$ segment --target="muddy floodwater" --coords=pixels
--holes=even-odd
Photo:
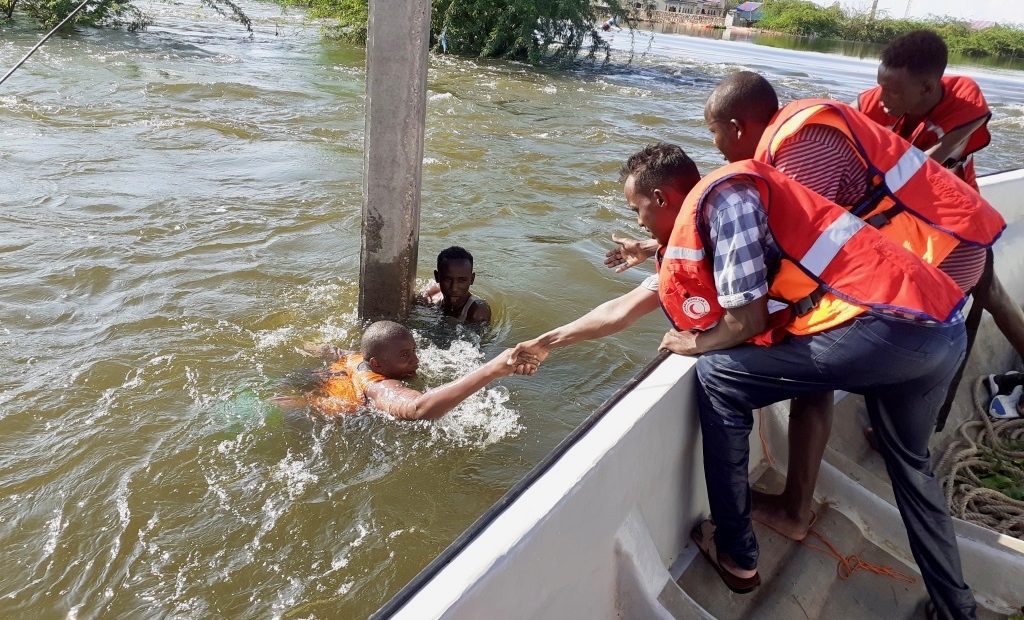
[[[254,38],[196,3],[152,3],[155,25],[139,34],[93,30],[53,39],[0,90],[0,570],[0,608],[8,618],[359,618],[373,612],[653,355],[667,323],[653,314],[624,334],[554,353],[537,377],[501,380],[435,424],[393,422],[381,416],[359,415],[334,423],[283,414],[266,402],[289,373],[310,363],[293,349],[310,340],[355,345],[363,124],[364,52],[359,48],[323,40],[315,24],[271,6],[247,5],[257,24]],[[641,234],[624,206],[616,176],[622,160],[645,143],[663,139],[683,145],[705,172],[722,163],[702,122],[703,102],[718,79],[740,67],[764,71],[785,97],[831,96],[848,101],[874,81],[875,60],[665,34],[618,32],[611,65],[560,72],[436,55],[430,61],[419,274],[428,278],[438,250],[461,244],[476,255],[477,293],[491,301],[496,323],[483,337],[441,326],[424,310],[411,318],[423,349],[420,388],[452,379],[517,341],[536,335],[636,286],[650,269],[613,274],[600,264],[611,232]],[[993,144],[976,158],[981,172],[1019,167],[1024,148],[1024,72],[970,67],[994,107]],[[12,66],[40,35],[23,22],[0,26],[0,68]]]

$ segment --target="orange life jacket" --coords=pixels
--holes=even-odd
[[[311,404],[324,413],[330,415],[338,415],[355,412],[360,408],[367,405],[366,389],[371,384],[388,378],[369,369],[368,364],[360,368],[365,359],[358,353],[352,353],[342,357],[329,366],[327,380],[321,387],[318,394],[311,398]]]
[[[948,164],[965,181],[977,191],[976,175],[972,155],[987,146],[991,140],[991,135],[987,128],[987,122],[992,114],[976,81],[964,76],[945,76],[941,79],[943,98],[916,127],[905,126],[906,116],[894,117],[886,113],[881,102],[881,87],[877,86],[862,93],[858,98],[858,108],[874,121],[905,137],[916,147],[925,151],[933,146],[948,133],[984,118],[985,122],[970,136],[960,159]]]
[[[705,238],[706,225],[701,221],[708,192],[723,181],[739,176],[755,185],[767,215],[769,229],[783,257],[778,270],[769,274],[769,310],[772,318],[767,330],[750,340],[756,344],[768,345],[782,338],[782,330],[798,335],[816,333],[839,325],[870,309],[898,312],[920,318],[945,322],[952,320],[963,302],[962,292],[948,276],[910,254],[853,215],[762,162],[749,160],[726,165],[700,181],[684,200],[667,246],[658,251],[659,296],[663,309],[677,330],[700,331],[712,328],[725,314],[719,303],[713,273],[712,258],[706,250]],[[785,311],[773,312],[772,304],[785,306]]]
[[[1005,222],[1000,214],[976,191],[904,139],[875,123],[849,105],[826,99],[806,99],[792,102],[779,111],[765,130],[754,158],[774,166],[776,153],[786,141],[807,125],[816,124],[832,127],[844,134],[867,168],[867,181],[861,201],[853,205],[842,205],[880,230],[883,234],[931,264],[938,264],[961,243],[979,247],[990,247],[1005,229]]]

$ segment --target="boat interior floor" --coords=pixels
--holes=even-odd
[[[712,566],[698,553],[690,553],[676,570],[682,570],[676,581],[680,591],[671,592],[671,582],[658,599],[667,611],[677,618],[694,618],[694,603],[711,617],[723,620],[747,618],[808,619],[841,618],[848,619],[885,617],[900,619],[925,618],[926,591],[914,570],[864,537],[857,525],[827,504],[815,505],[817,519],[812,530],[821,536],[810,535],[804,542],[795,542],[756,522],[755,529],[760,548],[759,572],[763,584],[750,594],[735,594],[726,587]],[[836,557],[828,551],[827,539],[844,558],[854,555],[862,561],[889,568],[913,580],[905,580],[864,570],[856,570],[843,579]],[[778,472],[769,468],[754,487],[769,492],[780,492],[785,478]],[[979,608],[979,618],[1000,618],[1004,617]]]

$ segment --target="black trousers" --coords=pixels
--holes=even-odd
[[[753,409],[798,396],[837,389],[864,395],[870,420],[876,432],[913,553],[930,596],[942,618],[975,618],[976,604],[963,578],[952,521],[939,482],[931,471],[928,442],[935,426],[937,413],[966,349],[964,323],[942,324],[915,322],[881,314],[862,316],[832,330],[809,336],[794,337],[769,348],[748,345],[704,354],[697,363],[699,409],[703,439],[704,464],[712,516],[716,524],[716,547],[745,569],[756,568],[758,550],[751,523],[748,472],[749,436],[753,423]]]

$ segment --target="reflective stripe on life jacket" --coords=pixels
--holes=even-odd
[[[761,162],[749,160],[728,165],[705,177],[685,198],[669,241],[659,256],[659,296],[663,308],[677,330],[700,331],[712,328],[725,314],[717,296],[712,263],[704,243],[706,224],[700,221],[709,191],[727,179],[741,177],[755,185],[768,218],[768,227],[783,257],[779,271],[769,275],[769,298],[791,307],[788,312],[774,314],[768,330],[751,340],[759,344],[769,344],[779,338],[776,327],[797,335],[820,332],[843,323],[869,309],[894,311],[930,320],[951,321],[964,300],[959,289],[949,277],[909,254],[852,214]],[[810,297],[813,310],[801,307],[802,317],[792,310],[792,304],[804,303]]]
[[[869,171],[864,195],[857,204],[844,206],[882,231],[884,235],[932,264],[938,264],[961,243],[979,247],[990,247],[1006,227],[1002,216],[972,188],[906,141],[846,104],[826,99],[807,99],[793,102],[779,111],[765,131],[755,154],[756,159],[774,165],[777,153],[785,142],[806,126],[814,124],[829,126],[845,135]]]
[[[912,144],[922,150],[931,148],[948,133],[982,119],[984,123],[970,135],[959,160],[946,164],[963,180],[977,191],[976,177],[973,162],[973,154],[987,146],[992,139],[987,124],[991,112],[980,88],[972,78],[952,75],[942,77],[943,98],[916,127],[905,127],[906,116],[894,117],[886,112],[881,101],[881,87],[877,86],[862,93],[858,98],[858,107],[869,119],[892,130],[901,136],[905,136]]]

